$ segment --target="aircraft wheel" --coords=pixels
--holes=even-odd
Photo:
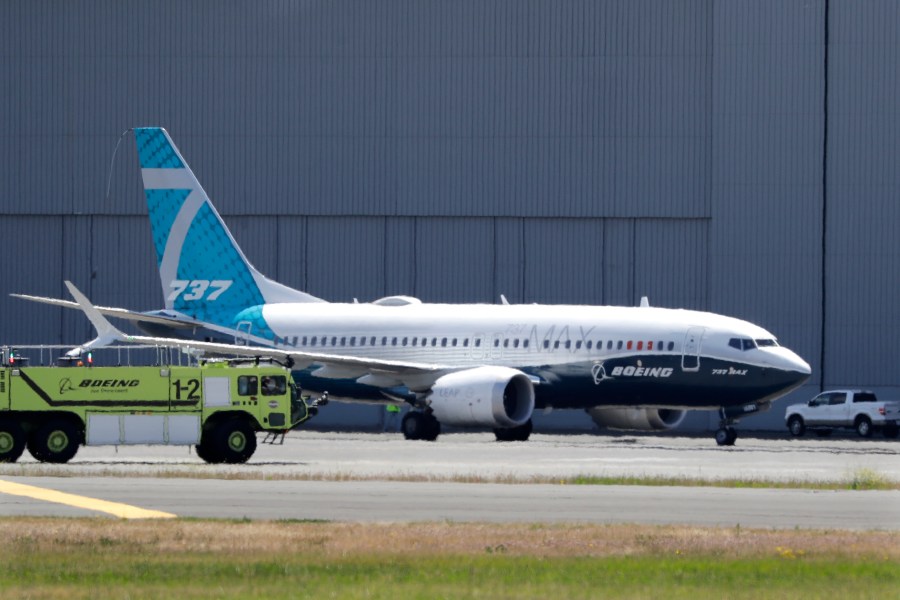
[[[508,428],[498,428],[494,429],[496,440],[501,442],[516,441],[526,442],[533,430],[533,424],[531,418],[524,424],[516,427]]]
[[[737,438],[737,434],[735,429],[731,427],[724,427],[716,430],[715,437],[716,443],[720,446],[733,446]]]
[[[872,425],[870,420],[866,416],[862,416],[857,419],[855,424],[855,428],[859,436],[866,438],[871,436],[872,432]]]
[[[788,428],[791,434],[796,437],[800,437],[804,435],[805,431],[805,427],[802,417],[795,415],[789,418],[788,424]]]
[[[247,422],[243,420],[236,419],[220,423],[214,430],[211,456],[219,462],[234,464],[245,463],[254,453],[257,447],[256,434]]]
[[[401,423],[401,429],[406,439],[413,440],[422,440],[435,441],[440,433],[440,424],[434,416],[420,411],[411,411],[406,414]]]
[[[0,420],[0,463],[12,463],[16,462],[23,452],[26,444],[26,436],[20,424],[16,420],[8,419]]]
[[[32,456],[41,462],[56,463],[66,463],[76,454],[81,441],[78,429],[70,422],[62,419],[54,419],[41,426],[32,434],[27,443],[28,449]]]

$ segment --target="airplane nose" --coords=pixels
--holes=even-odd
[[[781,347],[777,349],[777,355],[776,366],[781,369],[797,373],[801,382],[806,380],[811,374],[811,367],[807,362],[794,352],[786,348]]]

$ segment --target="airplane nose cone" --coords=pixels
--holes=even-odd
[[[809,364],[797,354],[790,350],[782,347],[778,348],[776,366],[783,370],[797,374],[797,383],[801,383],[807,380],[811,374],[811,368]]]

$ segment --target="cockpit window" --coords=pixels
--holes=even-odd
[[[753,339],[747,338],[731,338],[729,341],[729,346],[739,350],[744,351],[756,348],[756,344]]]
[[[761,348],[764,347],[774,347],[778,346],[777,340],[769,338],[770,339],[759,339],[755,340],[757,346]]]

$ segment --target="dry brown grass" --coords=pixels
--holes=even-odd
[[[24,551],[44,553],[91,548],[119,549],[123,553],[165,554],[234,553],[253,556],[284,552],[313,555],[322,558],[349,558],[374,554],[411,557],[499,553],[516,556],[556,557],[591,557],[659,555],[712,556],[727,558],[823,556],[873,557],[882,560],[900,560],[900,539],[895,532],[875,532],[780,530],[633,525],[550,525],[429,523],[395,524],[200,521],[122,521],[102,519],[12,518],[0,519],[1,556]]]

